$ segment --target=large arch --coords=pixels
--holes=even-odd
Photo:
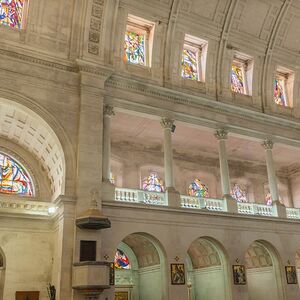
[[[249,246],[247,250],[245,255],[248,290],[249,300],[263,300],[268,299],[277,300],[281,300],[285,299],[285,294],[282,275],[282,268],[279,255],[277,251],[273,245],[268,242],[264,240],[256,240]]]
[[[0,135],[4,138],[18,144],[36,157],[47,172],[51,185],[53,199],[60,195],[64,195],[69,188],[67,185],[69,175],[73,177],[75,168],[74,164],[75,160],[70,142],[63,129],[51,115],[34,101],[11,91],[1,91],[0,104]]]
[[[0,247],[0,300],[3,300],[4,288],[5,282],[5,278],[6,262],[6,258],[4,253],[2,249]]]
[[[188,254],[188,275],[187,277],[189,293],[189,300],[209,300],[213,299],[228,300],[232,298],[231,283],[231,279],[228,261],[224,247],[216,240],[210,237],[200,237],[192,242],[187,252]]]
[[[145,233],[133,233],[128,235],[119,243],[118,248],[120,250],[128,257],[130,265],[130,269],[115,269],[115,294],[119,295],[123,293],[128,296],[128,300],[137,300],[141,299],[146,300],[153,300],[151,299],[161,300],[168,299],[167,290],[166,259],[165,252],[160,243],[157,239],[150,235]]]

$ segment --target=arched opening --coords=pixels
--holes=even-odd
[[[159,242],[149,235],[142,233],[136,233],[126,236],[118,246],[115,259],[115,299],[134,300],[153,300],[151,299],[162,300],[167,299],[166,284],[166,277],[165,256]]]
[[[246,267],[246,274],[247,276],[249,300],[263,300],[267,299],[278,300],[284,299],[284,295],[283,288],[281,270],[277,252],[272,245],[264,241],[254,241],[247,250],[245,255]]]
[[[227,260],[221,245],[213,239],[205,237],[201,237],[192,242],[188,250],[188,268],[187,283],[189,295],[189,300],[208,300],[215,299],[224,300],[231,299],[231,295],[229,271]]]
[[[3,300],[4,288],[5,280],[5,276],[6,262],[4,254],[1,248],[0,249],[0,300]]]

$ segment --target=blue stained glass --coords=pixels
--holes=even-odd
[[[134,64],[138,64],[145,65],[145,37],[144,35],[129,31],[126,31],[125,35],[124,54],[124,61],[126,61]]]
[[[189,185],[188,190],[188,195],[191,196],[205,198],[209,197],[208,187],[202,182],[201,181],[201,180],[197,178]]]
[[[0,0],[0,23],[1,25],[5,25],[14,28],[21,29],[22,25],[23,10],[24,6],[24,1],[26,0]]]
[[[276,79],[274,79],[274,100],[276,104],[283,106],[288,106],[286,97],[284,87],[284,80]]]
[[[163,180],[158,177],[156,173],[151,173],[148,177],[144,178],[142,182],[142,186],[143,190],[145,190],[155,192],[164,192],[165,189]]]
[[[128,257],[122,250],[118,249],[117,249],[114,260],[114,267],[117,269],[131,269],[131,266]]]
[[[2,193],[19,195],[28,196],[33,196],[33,185],[30,179],[29,175],[23,167],[12,158],[6,154],[0,153],[0,192]]]
[[[239,202],[248,202],[247,198],[247,194],[246,192],[240,185],[236,184],[235,184],[232,189],[231,192],[231,196]]]
[[[244,80],[242,70],[242,68],[238,66],[233,64],[232,66],[231,73],[231,89],[233,92],[243,94],[244,92]]]

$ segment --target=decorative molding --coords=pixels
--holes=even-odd
[[[273,144],[272,140],[268,139],[267,139],[262,143],[264,144],[262,144],[266,151],[267,150],[272,150],[273,148]]]
[[[163,118],[160,123],[163,128],[165,129],[172,130],[173,124],[174,126],[174,120],[167,118]]]
[[[115,115],[114,109],[113,107],[109,105],[105,105],[104,108],[104,114],[105,116],[109,116],[110,117]]]
[[[228,134],[227,130],[223,129],[218,129],[215,133],[215,137],[219,140],[223,140],[227,139],[228,135]]]
[[[91,15],[90,28],[89,32],[88,51],[91,54],[95,55],[99,55],[100,53],[100,45],[101,35],[102,21],[104,6],[104,0],[93,0]]]

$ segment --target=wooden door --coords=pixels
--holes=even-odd
[[[17,291],[16,294],[16,300],[39,300],[39,291]]]

